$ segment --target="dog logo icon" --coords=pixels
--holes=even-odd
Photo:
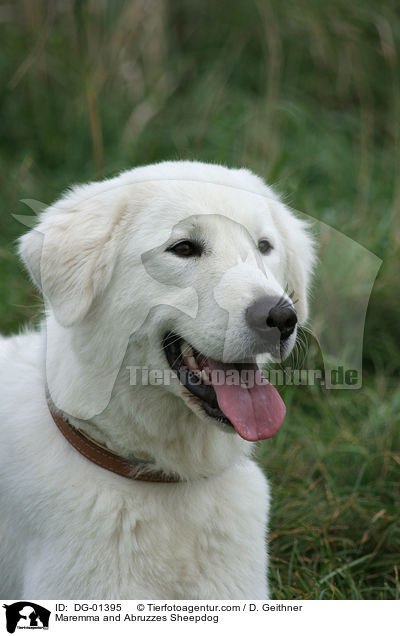
[[[49,619],[51,612],[45,608],[39,605],[29,601],[21,601],[8,605],[4,604],[3,606],[6,611],[6,627],[8,632],[12,634],[14,633],[16,629],[48,629]]]

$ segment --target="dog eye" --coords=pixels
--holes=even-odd
[[[187,240],[183,240],[168,248],[167,251],[172,252],[178,256],[187,258],[188,257],[200,256],[202,252],[201,246],[191,241]]]
[[[259,251],[263,254],[268,254],[273,248],[272,244],[266,239],[261,239],[258,243],[258,247]]]

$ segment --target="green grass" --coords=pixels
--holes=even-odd
[[[324,391],[315,387],[303,387],[285,396],[289,411],[287,421],[277,436],[260,446],[259,459],[271,481],[273,496],[270,543],[272,584],[276,598],[333,599],[385,599],[400,598],[400,586],[397,567],[400,548],[399,504],[400,492],[399,474],[400,458],[400,392],[382,381],[378,386],[367,386],[349,397],[345,392]]]
[[[260,446],[259,458],[272,482],[271,553],[273,594],[279,598],[399,598],[399,445],[400,297],[396,292],[400,260],[400,110],[399,59],[400,17],[395,0],[378,3],[368,0],[321,2],[317,0],[280,0],[220,1],[158,0],[156,12],[143,0],[96,3],[88,0],[38,1],[33,4],[21,0],[0,5],[0,32],[5,55],[1,56],[0,148],[0,331],[9,334],[40,315],[40,301],[15,257],[15,240],[25,229],[11,214],[27,214],[22,198],[51,203],[69,184],[113,175],[124,168],[166,159],[188,158],[248,166],[274,184],[292,206],[328,223],[378,255],[383,261],[369,304],[364,334],[364,387],[357,391],[326,391],[315,386],[284,390],[289,417],[278,436]],[[325,315],[334,315],[334,302]]]

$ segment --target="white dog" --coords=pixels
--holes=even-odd
[[[304,223],[290,213],[271,190],[252,172],[193,162],[168,162],[124,172],[115,179],[74,188],[42,214],[37,227],[20,240],[20,255],[46,301],[46,317],[39,332],[31,331],[0,341],[0,597],[5,598],[231,599],[268,597],[266,540],[269,500],[268,486],[264,475],[251,458],[254,441],[271,437],[282,423],[285,408],[275,388],[263,379],[254,361],[261,353],[274,360],[289,353],[295,343],[297,324],[306,320],[308,283],[313,261],[313,245]]]

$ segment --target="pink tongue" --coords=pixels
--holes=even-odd
[[[207,358],[207,365],[211,371],[212,384],[216,394],[219,407],[233,425],[240,436],[249,441],[255,441],[272,437],[278,430],[282,424],[286,413],[286,408],[277,390],[263,377],[261,372],[255,364],[241,365],[246,371],[251,380],[248,384],[235,382],[230,384],[226,381],[221,381],[227,371],[231,372],[227,374],[227,378],[232,375],[232,368],[240,368]]]

